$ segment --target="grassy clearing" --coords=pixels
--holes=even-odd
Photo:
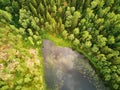
[[[72,47],[72,46],[71,42],[68,41],[63,39],[62,37],[61,39],[61,36],[57,34],[53,34],[50,32],[46,33],[46,35],[45,39],[46,39],[50,40],[56,44],[54,45],[65,47]]]

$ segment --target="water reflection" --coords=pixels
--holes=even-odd
[[[46,83],[48,87],[51,90],[106,90],[104,86],[100,80],[99,79],[97,75],[96,75],[94,70],[89,63],[88,60],[85,59],[84,56],[83,56],[69,48],[65,47],[59,47],[55,46],[52,42],[48,40],[44,40],[43,43],[43,51],[44,59],[45,75]]]

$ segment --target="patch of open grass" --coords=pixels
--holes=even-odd
[[[63,39],[60,35],[56,34],[58,35],[54,34],[51,34],[53,33],[50,32],[46,33],[46,38],[44,38],[50,40],[55,43],[55,45],[59,46],[68,47],[72,47],[72,46],[71,42],[68,41]]]

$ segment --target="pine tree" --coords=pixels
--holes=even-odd
[[[18,2],[17,1],[13,1],[12,4],[12,8],[14,9],[14,13],[18,13],[20,8]]]
[[[36,9],[38,5],[37,4],[36,0],[30,0],[31,3]]]
[[[31,10],[36,17],[37,15],[37,11],[35,7],[30,3],[29,5]]]
[[[0,9],[0,18],[2,18],[9,22],[13,21],[12,20],[12,15],[6,11]]]
[[[38,8],[39,10],[39,14],[40,12],[43,16],[45,12],[45,8],[43,4],[41,3],[40,3]]]
[[[75,11],[72,19],[72,28],[75,28],[78,24],[79,18],[81,17],[81,13],[77,11]]]

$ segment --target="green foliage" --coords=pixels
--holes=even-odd
[[[108,1],[104,2],[107,4],[105,5],[112,6],[110,5],[114,4],[114,0],[110,0],[108,3]]]
[[[99,6],[99,0],[93,0],[91,3],[91,8],[93,8],[97,7],[98,4]]]
[[[117,57],[112,60],[113,64],[120,64],[120,57]]]
[[[98,60],[106,61],[107,59],[105,55],[103,54],[98,54],[97,56]]]
[[[6,85],[2,87],[1,90],[8,90],[10,88],[8,87],[10,86]]]
[[[5,11],[0,9],[0,16],[1,20],[2,18],[6,20],[7,22],[11,22],[12,20],[12,15],[9,13]]]
[[[51,31],[53,31],[53,29],[51,25],[50,26],[49,22],[45,22],[45,29]]]
[[[74,28],[78,25],[78,21],[81,16],[81,13],[77,11],[75,11],[72,18],[72,28]]]
[[[0,31],[0,38],[4,38],[0,41],[9,42],[11,46],[12,45],[17,45],[17,41],[15,44],[14,42],[10,41],[15,39],[14,33],[15,34],[19,42],[21,39],[26,40],[26,42],[32,47],[37,47],[41,46],[42,42],[42,40],[46,31],[53,35],[58,36],[60,35],[65,39],[72,43],[76,50],[78,49],[82,49],[81,51],[85,52],[85,55],[91,55],[89,59],[92,64],[106,83],[112,90],[119,90],[120,88],[120,77],[119,79],[120,72],[119,68],[120,62],[120,28],[120,0],[86,0],[32,0],[0,0],[0,21],[4,23],[9,26],[11,30],[8,32],[2,28]],[[25,65],[21,66],[16,69],[21,72],[20,77],[18,80],[12,80],[19,85],[15,85],[15,89],[21,89],[25,90],[26,88],[31,90],[32,89],[27,86],[31,86],[35,84],[34,83],[37,83],[38,77],[34,78],[35,77],[27,77],[23,78],[24,74],[24,73],[27,69],[23,70],[23,66],[25,67]],[[3,90],[10,88],[11,82],[10,84],[4,83],[6,81],[3,81],[1,85],[3,85]],[[11,40],[4,41],[5,39],[4,36],[9,36],[7,37]],[[24,84],[24,80],[27,84],[28,85],[22,86],[21,82],[22,83]],[[32,87],[38,87],[41,85],[37,85]],[[15,28],[16,25],[19,29]],[[19,73],[20,72],[17,72],[18,74],[15,75],[19,75]],[[38,90],[42,90],[40,87]],[[27,83],[32,83],[33,84],[29,84]],[[4,32],[5,34],[2,33]]]
[[[36,17],[37,15],[37,11],[35,7],[30,3],[29,5],[32,12]]]
[[[72,7],[70,8],[72,15],[75,11],[75,7]]]
[[[74,34],[70,34],[68,37],[68,39],[72,41],[74,38]]]
[[[33,45],[34,45],[34,42],[32,37],[28,37],[29,42]]]
[[[102,53],[107,54],[112,53],[113,50],[107,46],[106,46],[102,48],[101,51]]]
[[[37,3],[36,0],[30,0],[31,4],[35,6],[34,7],[38,8],[37,7]]]
[[[119,85],[117,84],[113,84],[113,88],[116,90],[119,89]]]
[[[111,77],[111,75],[107,74],[109,75],[106,74],[104,78],[105,78],[105,81],[110,81]]]
[[[99,51],[99,47],[98,49],[97,45],[93,45],[92,49],[91,47],[92,52],[97,53]]]
[[[102,47],[106,45],[106,41],[107,41],[106,37],[105,37],[102,35],[98,35],[97,38],[97,42],[96,43],[98,47]]]
[[[68,33],[65,29],[62,33],[63,37],[66,39],[67,39]]]
[[[53,19],[49,12],[48,11],[46,15],[48,22],[49,20],[50,24],[55,24],[56,26],[56,22],[54,18]]]
[[[19,5],[17,1],[13,1],[12,3],[12,7],[16,13],[17,12],[19,11]]]
[[[92,45],[91,41],[86,41],[85,43],[85,47],[88,48],[90,48]]]
[[[31,17],[30,21],[31,19],[31,27],[36,31],[40,31],[40,27],[36,24],[39,23],[39,19],[37,18],[36,18]],[[36,20],[35,21],[35,19],[36,19]]]
[[[10,0],[0,0],[0,8],[2,8],[10,4]]]
[[[73,16],[72,15],[68,15],[65,22],[65,26],[66,28],[70,28],[72,25],[72,18]]]
[[[31,29],[29,28],[27,29],[30,36],[33,36],[33,33]]]
[[[77,35],[78,35],[80,31],[79,28],[75,28],[73,31],[74,34]]]
[[[88,8],[86,10],[86,15],[87,13],[86,18],[89,18],[87,19],[92,18],[95,16],[92,9]]]
[[[20,13],[19,22],[22,26],[22,27],[26,29],[26,27],[27,29],[30,23],[29,16],[30,18],[30,12],[28,11],[25,10],[27,9],[22,9],[24,8],[20,9],[19,13],[19,15]]]
[[[84,31],[83,30],[81,39],[84,43],[84,41],[88,41],[92,39],[92,37],[89,33],[88,31]]]
[[[107,41],[109,45],[110,44],[114,44],[115,43],[115,39],[114,36],[109,36]]]
[[[42,15],[45,11],[45,9],[42,3],[40,3],[39,6],[39,11]]]
[[[29,89],[32,90],[32,89],[39,90],[44,90],[45,86],[44,88],[43,72],[41,60],[39,58],[37,48],[36,49],[32,46],[33,42],[32,43],[33,38],[32,37],[28,37],[28,40],[30,40],[31,44],[28,42],[30,41],[25,41],[23,40],[22,35],[24,36],[24,32],[26,31],[22,28],[17,29],[14,25],[10,25],[10,24],[7,25],[0,22],[0,37],[2,33],[4,36],[1,37],[0,45],[1,45],[0,49],[3,49],[0,52],[3,55],[0,55],[0,64],[1,68],[0,75],[0,90],[20,90],[24,89],[25,90]],[[6,56],[2,56],[6,53],[8,54]],[[37,39],[39,37],[33,36]],[[34,79],[37,78],[39,79]],[[30,31],[31,33],[31,30]]]
[[[74,41],[73,40],[73,45],[77,46],[81,43],[80,42],[76,37]]]

